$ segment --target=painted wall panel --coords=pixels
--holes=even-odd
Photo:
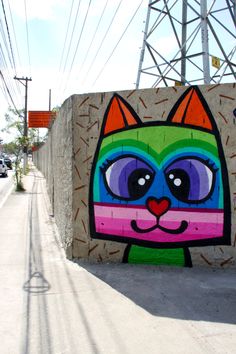
[[[183,265],[235,266],[235,248],[236,168],[235,117],[236,99],[235,84],[213,85],[215,86],[180,87],[75,95],[70,98],[72,126],[72,226],[72,257],[97,262],[120,262]]]

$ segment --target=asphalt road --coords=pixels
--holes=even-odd
[[[12,170],[8,170],[8,177],[4,177],[0,176],[0,207],[2,207],[2,206],[11,192],[14,187],[14,171]]]

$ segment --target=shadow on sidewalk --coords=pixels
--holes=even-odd
[[[51,287],[49,283],[45,278],[41,272],[35,271],[25,283],[24,282],[23,288],[26,292],[30,293],[34,293],[41,294],[46,292],[49,291]]]
[[[40,353],[46,352],[51,354],[51,329],[45,294],[50,290],[51,286],[43,274],[44,272],[44,264],[41,250],[42,244],[39,204],[38,195],[42,194],[40,182],[42,181],[37,181],[37,177],[36,173],[32,173],[33,181],[32,189],[24,193],[28,200],[28,223],[27,227],[28,241],[26,256],[25,272],[27,280],[23,284],[22,289],[25,293],[23,308],[25,313],[25,319],[22,337],[22,353],[27,354],[32,353],[31,348],[34,344],[32,340],[34,327],[37,331],[38,349]]]
[[[203,321],[236,324],[236,293],[235,270],[229,270],[198,268],[191,268],[155,267],[157,266],[118,264],[83,264],[81,266],[116,290],[153,315],[157,316],[196,321]]]

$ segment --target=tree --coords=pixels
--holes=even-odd
[[[15,176],[14,174],[16,185],[16,191],[25,191],[22,180],[23,172],[21,165],[22,150],[22,146],[24,146],[24,141],[22,141],[23,138],[17,137],[19,138],[15,138],[15,140],[9,143],[3,145],[4,151],[6,153],[10,155],[14,155],[15,159],[14,158],[15,168]]]
[[[9,143],[3,145],[4,150],[7,154],[15,156],[15,170],[16,190],[24,190],[22,179],[23,173],[21,165],[21,160],[24,148],[26,147],[28,148],[34,145],[39,143],[38,129],[32,128],[28,129],[28,135],[26,138],[24,135],[24,110],[17,111],[11,108],[10,107],[5,115],[6,126],[1,130],[4,132],[11,133],[15,138]]]
[[[12,133],[16,138],[20,138],[24,137],[24,111],[23,109],[18,111],[15,110],[10,107],[5,115],[6,126],[1,130],[3,132]],[[38,137],[38,133],[37,129],[33,128],[29,128],[31,129],[28,129],[28,139],[23,143],[32,144],[36,141]]]

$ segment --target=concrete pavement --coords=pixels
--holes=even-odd
[[[57,229],[52,215],[43,177],[34,167],[24,181],[26,192],[22,193],[13,192],[0,209],[1,240],[0,249],[0,272],[1,276],[0,301],[0,354],[7,354],[122,354],[126,354],[211,353],[234,353],[236,345],[236,277],[235,270],[195,268],[191,269],[120,264],[90,264],[83,262],[77,264],[66,259],[59,240]]]

